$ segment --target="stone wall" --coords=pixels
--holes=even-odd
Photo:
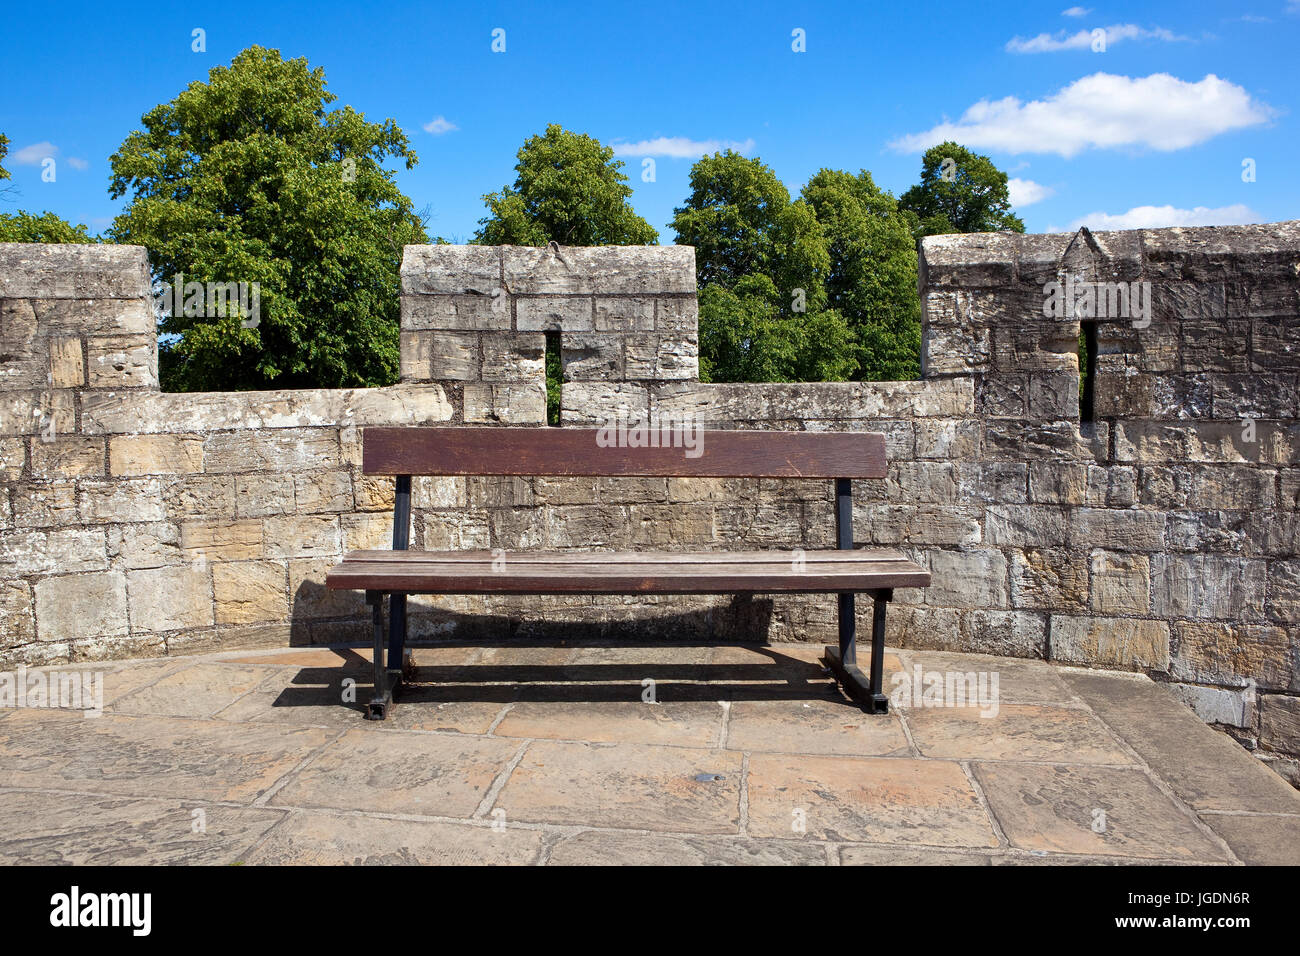
[[[374,390],[171,395],[159,392],[145,250],[128,246],[0,246],[0,659],[11,665],[180,652],[238,643],[286,644],[367,639],[360,595],[326,593],[322,576],[347,548],[388,546],[392,487],[359,474],[360,429],[373,424],[503,423],[545,426],[544,333],[559,331],[565,371],[562,425],[601,423],[613,415],[690,417],[717,427],[884,431],[891,463],[887,480],[854,483],[858,541],[900,548],[935,573],[931,589],[898,591],[888,641],[1140,670],[1166,681],[1206,719],[1275,752],[1300,754],[1300,566],[1296,546],[1300,477],[1300,223],[1251,227],[1043,236],[981,235],[928,238],[922,247],[923,377],[919,382],[713,385],[698,382],[694,258],[689,248],[408,247],[402,269],[402,385]],[[833,546],[831,483],[781,480],[558,479],[424,478],[415,482],[413,548],[691,548]],[[834,639],[833,602],[807,598],[460,598],[412,598],[412,633],[417,640],[453,636]],[[1043,316],[1046,283],[1063,278],[1151,283],[1151,323],[1100,319],[1093,422],[1079,422],[1078,318]]]

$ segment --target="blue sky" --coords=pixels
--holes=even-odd
[[[1300,219],[1300,188],[1296,180],[1300,0],[1124,4],[984,3],[634,3],[409,4],[360,2],[185,4],[60,3],[54,6],[7,1],[0,78],[0,130],[11,139],[7,165],[19,194],[0,198],[0,211],[48,209],[100,232],[123,205],[108,198],[109,157],[146,112],[254,43],[324,68],[332,92],[374,121],[392,117],[408,134],[422,162],[397,176],[401,188],[432,215],[429,233],[464,242],[483,214],[482,194],[514,180],[515,153],[525,139],[555,122],[617,147],[627,163],[634,207],[672,243],[671,212],[687,196],[689,166],[702,150],[729,144],[770,164],[794,194],[818,168],[869,169],[881,186],[899,194],[917,181],[922,147],[948,136],[990,157],[1014,179],[1013,200],[1030,233],[1072,228],[1081,222],[1106,228]],[[55,157],[55,182],[43,182],[41,161]],[[206,51],[192,51],[194,28],[206,31]],[[505,53],[490,49],[497,28],[505,30]],[[655,161],[655,181],[643,181],[643,159]],[[804,31],[806,52],[793,51],[795,29]],[[1242,181],[1246,159],[1254,160],[1255,182]],[[1105,51],[1092,50],[1096,30],[1105,30]]]

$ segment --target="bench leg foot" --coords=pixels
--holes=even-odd
[[[366,602],[371,606],[374,637],[373,657],[374,669],[374,681],[373,696],[367,707],[366,718],[373,720],[383,720],[394,701],[395,693],[401,682],[403,672],[400,668],[392,669],[385,660],[385,639],[386,635],[383,617],[384,592],[366,591]]]
[[[868,713],[881,714],[888,712],[888,698],[882,693],[885,620],[886,604],[892,597],[892,590],[872,592],[873,604],[872,652],[869,677],[857,666],[855,637],[854,598],[852,594],[839,594],[839,647],[825,646],[823,662],[836,677],[846,693]]]

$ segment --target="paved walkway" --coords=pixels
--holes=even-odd
[[[804,646],[445,647],[416,649],[417,680],[385,723],[362,720],[360,705],[341,702],[348,682],[355,680],[357,700],[368,700],[368,653],[359,650],[295,649],[79,666],[104,672],[104,716],[45,709],[9,709],[0,715],[0,863],[541,863],[1022,864],[1087,862],[1300,863],[1300,794],[1146,678],[1061,668],[1043,662],[921,651],[890,651],[885,661],[887,691],[900,670],[914,689],[931,673],[997,674],[997,708],[906,706],[869,718],[840,698],[816,662],[819,648]]]

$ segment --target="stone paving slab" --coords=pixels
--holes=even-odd
[[[517,828],[494,830],[489,826],[375,817],[355,814],[330,814],[296,811],[272,831],[268,838],[246,856],[247,863],[263,865],[526,865],[538,862],[544,846],[545,834],[540,831]]]
[[[797,834],[796,821],[804,827],[805,834],[816,839],[929,844],[943,846],[997,846],[997,839],[973,785],[958,763],[948,761],[883,758],[855,758],[776,754],[754,754],[749,763],[749,833],[758,836],[787,837]]]
[[[32,864],[119,865],[148,864],[182,865],[231,864],[252,847],[286,814],[280,811],[183,802],[28,790],[0,792],[0,865]]]
[[[1012,845],[1025,850],[1225,862],[1230,858],[1219,842],[1206,833],[1191,814],[1183,811],[1140,770],[1093,767],[1001,763],[974,767],[993,813]]]
[[[1132,764],[1133,760],[1114,736],[1091,714],[1083,710],[1033,704],[1003,704],[992,714],[979,707],[963,707],[905,710],[905,718],[915,744],[922,755],[936,758],[999,760],[1004,759],[1054,761],[1087,764]]]
[[[264,794],[280,779],[333,736],[326,731],[310,728],[286,728],[182,719],[117,716],[88,717],[72,712],[30,710],[13,714],[0,728],[0,786],[42,789],[84,789],[96,793],[250,803]]]
[[[1210,729],[1156,683],[1130,675],[1062,668],[1040,661],[906,649],[886,653],[885,674],[976,673],[998,677],[997,708],[933,706],[921,700],[868,717],[843,697],[820,666],[820,645],[619,646],[537,643],[490,647],[460,644],[413,649],[414,675],[385,722],[362,719],[370,691],[369,652],[363,648],[286,648],[85,666],[104,672],[106,712],[99,717],[53,708],[0,711],[0,863],[316,864],[936,865],[1279,864],[1300,862],[1300,795],[1228,737]]]

